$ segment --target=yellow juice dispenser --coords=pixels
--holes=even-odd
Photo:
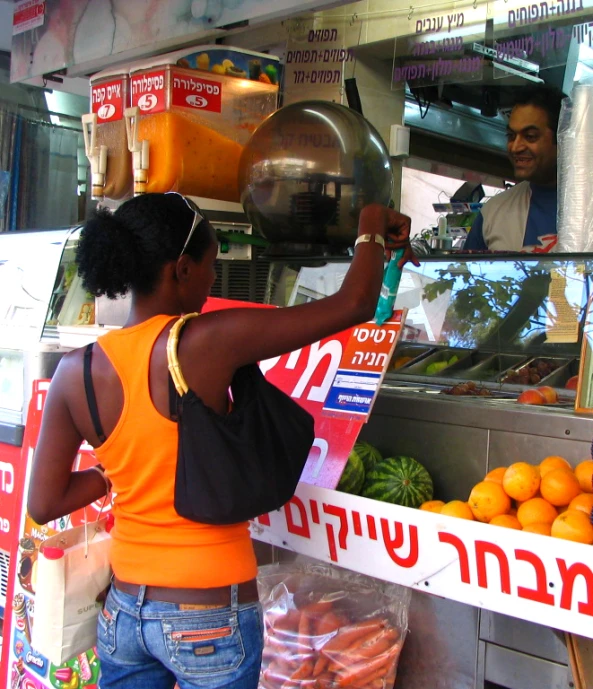
[[[100,199],[106,198],[118,200],[132,195],[133,181],[132,158],[128,148],[124,113],[129,104],[129,68],[120,68],[116,70],[105,70],[91,77],[91,113],[82,116],[86,154],[91,165],[92,197]]]
[[[130,71],[131,106],[125,113],[129,148],[133,156],[134,194],[175,191],[188,195],[233,202],[239,201],[238,170],[243,147],[262,120],[277,109],[280,67],[278,59],[270,56],[221,46],[203,46],[154,58]]]

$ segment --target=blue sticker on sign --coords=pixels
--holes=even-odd
[[[335,377],[323,407],[324,411],[343,413],[353,415],[368,415],[370,411],[381,382],[382,374],[373,372],[365,372],[343,369],[338,369]]]

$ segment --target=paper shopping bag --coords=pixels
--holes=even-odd
[[[97,596],[109,585],[111,574],[109,559],[110,537],[106,529],[108,519],[104,518],[95,522],[70,529],[49,538],[43,543],[38,560],[37,587],[35,601],[35,614],[32,635],[32,647],[56,665],[60,665],[96,645],[96,622],[103,603],[96,602]]]

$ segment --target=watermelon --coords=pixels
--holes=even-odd
[[[357,451],[353,449],[349,456],[336,490],[352,494],[358,495],[364,484],[365,478],[365,472],[363,462]]]
[[[410,457],[404,456],[400,456],[392,458],[387,458],[377,464],[373,470],[367,475],[362,493],[364,497],[409,507],[417,508],[423,503],[433,498],[433,482],[428,472],[421,463]]]
[[[364,441],[360,441],[355,444],[354,449],[358,454],[362,460],[365,472],[367,474],[375,468],[376,464],[383,460],[381,453],[373,446],[369,443]]]

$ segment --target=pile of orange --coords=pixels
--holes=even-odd
[[[521,462],[491,470],[482,481],[474,486],[467,501],[454,500],[447,503],[437,500],[432,500],[421,505],[420,509],[446,515],[528,532],[556,537],[587,544],[593,544],[593,526],[591,519],[593,508],[593,460],[582,461],[573,469],[567,460],[558,456],[549,456],[538,465]]]

